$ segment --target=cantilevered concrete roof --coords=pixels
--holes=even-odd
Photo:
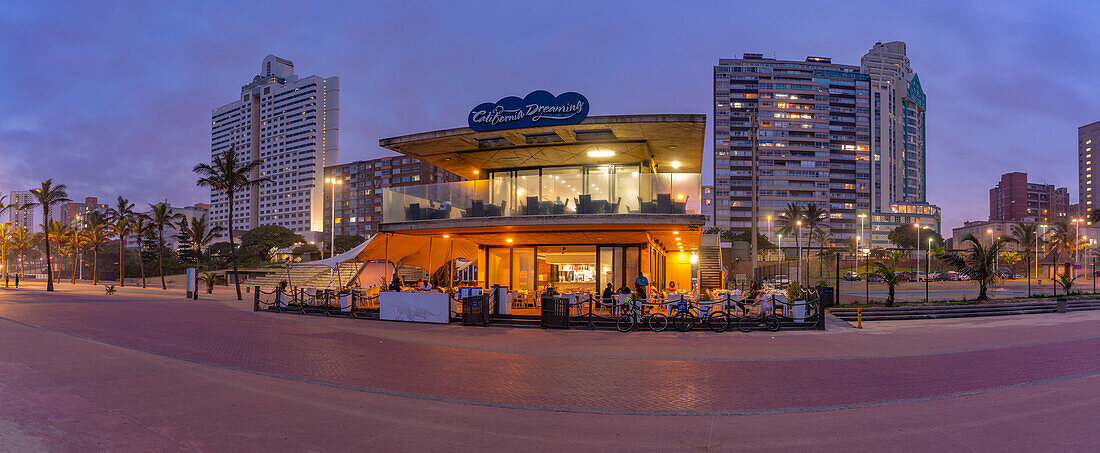
[[[501,169],[590,164],[635,163],[652,160],[660,172],[701,173],[706,124],[706,114],[644,114],[629,115],[590,116],[579,124],[511,129],[485,132],[478,132],[466,127],[413,134],[379,140],[380,146],[437,166],[469,179],[476,179],[489,171]],[[590,151],[612,151],[615,155],[608,157],[589,157]],[[679,168],[672,168],[673,161],[679,162]]]

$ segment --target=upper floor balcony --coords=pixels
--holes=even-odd
[[[555,172],[533,170],[529,175],[520,170],[505,177],[478,180],[383,189],[383,224],[428,220],[523,217],[530,216],[626,215],[700,215],[701,174],[695,173],[649,173],[629,172],[596,174],[574,173],[552,174]]]

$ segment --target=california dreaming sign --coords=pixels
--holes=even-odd
[[[522,99],[514,96],[505,97],[494,103],[482,103],[471,111],[468,120],[469,127],[479,132],[526,127],[577,124],[585,118],[589,111],[588,101],[583,95],[573,92],[567,92],[557,96],[542,90],[532,92]]]

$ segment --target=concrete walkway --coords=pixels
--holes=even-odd
[[[865,329],[765,333],[632,333],[434,326],[250,312],[251,303],[231,300],[229,289],[219,287],[214,299],[184,301],[178,292],[128,287],[109,297],[101,289],[63,284],[51,295],[33,286],[0,291],[0,403],[0,451],[168,450],[239,451],[281,450],[536,449],[676,450],[713,449],[789,450],[793,448],[923,450],[1097,450],[1100,438],[1090,430],[1100,419],[1100,340],[1095,331],[1100,311],[983,319],[878,323]]]

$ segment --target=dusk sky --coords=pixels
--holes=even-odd
[[[1100,120],[1100,4],[1093,2],[804,2],[568,2],[351,2],[337,7],[325,2],[265,2],[227,6],[229,2],[175,2],[170,9],[152,6],[160,2],[56,2],[0,1],[0,191],[25,190],[48,178],[68,185],[72,199],[95,196],[109,203],[120,194],[140,204],[168,199],[174,206],[208,201],[208,190],[197,188],[191,166],[210,159],[210,110],[237,99],[240,87],[259,72],[262,58],[271,53],[294,61],[297,75],[341,76],[340,161],[347,162],[387,155],[378,145],[379,138],[464,125],[469,110],[477,104],[538,89],[580,92],[591,101],[591,114],[668,113],[712,113],[712,65],[751,51],[786,60],[829,55],[835,63],[855,64],[876,41],[903,40],[928,97],[927,118],[929,201],[943,207],[944,235],[964,221],[988,217],[988,190],[1005,171],[1027,171],[1033,181],[1069,187],[1073,203],[1077,200],[1076,127]],[[708,154],[713,133],[708,125]]]

